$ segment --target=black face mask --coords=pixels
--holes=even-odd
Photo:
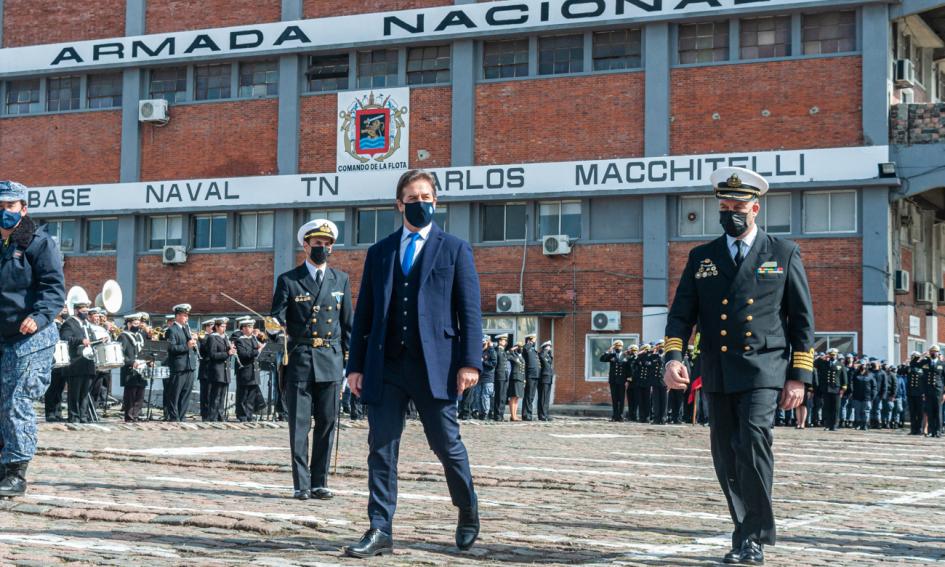
[[[745,233],[748,229],[748,213],[742,213],[734,211],[720,211],[720,222],[725,233],[735,239]]]
[[[315,265],[320,265],[324,264],[327,260],[330,253],[327,247],[323,246],[312,246],[310,249],[309,257]]]
[[[413,226],[422,229],[432,222],[435,209],[434,204],[430,202],[417,201],[404,204],[404,213],[407,221]]]

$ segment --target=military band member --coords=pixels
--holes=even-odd
[[[839,426],[841,398],[848,387],[848,381],[847,370],[839,358],[839,350],[832,348],[827,352],[827,357],[816,365],[817,374],[816,378],[817,390],[822,400],[823,418],[823,423],[825,430],[836,431]]]
[[[945,400],[945,363],[940,357],[940,349],[938,345],[933,345],[929,350],[929,354],[923,365],[925,379],[923,392],[925,407],[925,412],[928,425],[928,437],[941,438],[942,420],[942,404]]]
[[[521,419],[518,414],[519,402],[524,395],[524,389],[526,377],[526,362],[523,352],[524,342],[518,342],[509,350],[508,357],[511,368],[509,378],[508,397],[508,401],[510,412],[510,421],[520,421]]]
[[[553,344],[549,341],[545,341],[541,346],[541,350],[539,355],[541,367],[538,388],[538,419],[541,421],[551,421],[550,410],[550,400],[552,387],[555,374],[554,367]]]
[[[479,419],[491,418],[493,409],[493,399],[495,395],[495,380],[497,360],[497,355],[496,350],[492,343],[491,338],[487,335],[483,335],[483,353],[482,357],[483,365],[483,370],[480,376],[481,394],[477,410],[479,415]]]
[[[63,373],[68,382],[67,398],[68,418],[69,423],[86,423],[90,421],[89,404],[89,392],[95,376],[95,365],[94,360],[82,355],[86,348],[90,348],[94,339],[94,335],[89,318],[90,303],[87,298],[73,303],[73,314],[65,321],[60,329],[60,339],[68,343],[70,362],[69,366],[65,367]]]
[[[505,406],[507,402],[510,367],[507,348],[508,342],[508,334],[500,334],[496,336],[497,343],[496,352],[495,383],[495,391],[492,409],[490,417],[495,421],[505,421]]]
[[[63,421],[61,410],[63,395],[66,383],[66,377],[63,373],[63,368],[53,368],[51,372],[51,382],[49,387],[44,395],[45,417],[47,422],[59,422]],[[55,320],[56,333],[60,332],[62,324],[69,315],[67,310],[64,307],[57,316]]]
[[[210,387],[208,402],[208,414],[207,421],[218,422],[225,421],[226,406],[230,379],[228,360],[236,354],[235,346],[231,344],[226,335],[228,318],[224,317],[214,319],[213,332],[206,337],[206,349],[207,355],[206,374]]]
[[[202,421],[208,421],[209,412],[211,384],[208,379],[207,373],[207,369],[209,362],[209,354],[207,349],[209,336],[213,332],[214,322],[213,318],[201,322],[200,326],[201,330],[197,339],[198,364],[197,379],[199,386],[199,394],[200,414]]]
[[[270,314],[286,325],[290,361],[284,370],[295,497],[304,500],[309,498],[328,499],[334,496],[327,486],[331,452],[338,413],[345,362],[348,351],[353,317],[349,279],[345,272],[329,267],[328,260],[338,236],[337,225],[326,219],[316,219],[302,226],[297,233],[297,240],[304,250],[306,259],[302,264],[278,277]],[[308,456],[309,433],[312,429],[313,409],[315,422],[310,461]]]
[[[246,318],[236,321],[241,333],[235,340],[237,361],[236,380],[236,400],[237,416],[240,422],[254,421],[256,413],[265,408],[265,401],[259,386],[257,359],[265,344],[259,341],[255,333],[255,321],[251,318]]]
[[[612,342],[612,347],[600,356],[599,361],[608,363],[608,382],[610,389],[612,404],[612,414],[611,421],[615,422],[619,422],[623,421],[623,408],[626,384],[625,371],[625,359],[623,355],[624,342],[618,339]]]
[[[190,304],[179,304],[174,307],[174,321],[168,326],[165,338],[167,342],[168,355],[167,364],[170,368],[170,377],[164,382],[164,421],[185,421],[197,368],[197,340],[192,335],[188,324],[191,308]]]
[[[911,354],[907,378],[907,385],[906,389],[910,422],[910,435],[921,435],[924,410],[924,403],[923,399],[925,378],[925,370],[923,367],[921,353],[917,352]]]
[[[535,412],[535,397],[537,392],[540,379],[541,364],[536,343],[537,336],[534,334],[525,335],[525,341],[522,353],[526,363],[525,378],[526,378],[524,392],[522,417],[523,421],[533,421]]]
[[[638,362],[639,346],[634,343],[629,346],[624,358],[624,368],[623,372],[625,379],[626,403],[626,420],[632,422],[636,421],[638,401],[636,397],[636,391],[634,382]]]
[[[666,423],[668,399],[668,389],[662,380],[663,368],[663,352],[664,340],[659,340],[654,346],[651,355],[653,362],[651,370],[652,374],[652,379],[647,380],[652,389],[653,409],[653,416],[652,423],[662,425]]]
[[[133,313],[124,316],[125,327],[117,339],[122,348],[123,358],[123,365],[120,370],[120,384],[123,389],[122,411],[125,422],[135,422],[140,420],[140,415],[143,405],[147,381],[140,372],[144,369],[139,363],[140,359],[139,355],[144,347],[144,336],[138,332],[141,322],[140,314]]]
[[[639,380],[636,384],[637,391],[636,395],[639,401],[639,423],[649,423],[654,416],[653,409],[655,405],[654,392],[661,381],[663,364],[660,356],[651,344],[647,343],[643,345],[641,354],[639,358]],[[653,419],[654,424],[657,419]]]
[[[94,378],[90,386],[89,394],[90,398],[90,403],[93,407],[104,404],[107,400],[107,394],[111,387],[111,369],[102,371],[96,370]],[[111,330],[115,326],[108,321],[104,309],[94,307],[90,309],[90,320],[97,339],[102,342],[110,342],[111,338]]]
[[[797,244],[767,234],[754,222],[760,210],[759,198],[769,189],[765,178],[748,169],[724,167],[714,171],[710,178],[720,205],[720,219],[725,235],[692,249],[677,288],[666,326],[665,382],[670,388],[685,389],[690,381],[681,359],[695,324],[699,327],[702,384],[710,405],[710,438],[714,466],[734,524],[731,550],[724,558],[725,563],[760,564],[764,562],[763,544],[775,544],[776,534],[772,498],[773,471],[772,428],[776,407],[791,410],[803,402],[806,385],[812,383],[814,322],[810,291]]]

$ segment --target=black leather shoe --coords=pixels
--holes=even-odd
[[[333,498],[333,493],[327,488],[321,487],[319,488],[313,488],[311,491],[311,496],[313,499],[326,500]]]
[[[393,543],[390,535],[376,528],[370,528],[358,543],[354,545],[346,547],[344,551],[347,556],[358,558],[364,558],[393,553]]]
[[[749,539],[743,542],[740,549],[738,564],[745,565],[764,565],[764,557],[763,546],[753,540]]]
[[[26,472],[28,467],[29,461],[22,461],[24,462],[10,463],[5,466],[5,473],[1,482],[0,480],[0,498],[7,498],[24,495],[27,487],[26,476]]]
[[[473,545],[478,537],[480,529],[480,523],[477,505],[465,510],[460,510],[455,536],[456,546],[463,551],[470,549]]]
[[[723,558],[723,563],[728,564],[738,564],[740,561],[741,551],[741,547],[737,546],[732,548]]]
[[[300,500],[307,500],[310,498],[311,494],[309,490],[296,490],[294,493],[294,498]]]

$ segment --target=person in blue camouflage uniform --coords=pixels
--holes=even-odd
[[[59,337],[54,321],[64,304],[65,294],[61,257],[57,245],[50,236],[27,215],[26,187],[13,181],[0,181],[0,347],[2,354],[0,365],[0,430],[3,446],[0,456],[0,497],[20,496],[26,491],[26,468],[36,452],[37,430],[33,401],[43,396],[50,383],[54,349]]]

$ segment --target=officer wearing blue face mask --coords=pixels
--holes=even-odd
[[[0,497],[18,496],[25,492],[27,466],[35,454],[37,439],[36,419],[31,400],[42,396],[50,383],[54,348],[60,338],[54,320],[63,307],[65,299],[64,280],[59,249],[51,237],[27,215],[26,187],[13,181],[0,181],[0,311],[0,349],[2,356],[0,367],[0,429],[3,445],[0,455]]]

